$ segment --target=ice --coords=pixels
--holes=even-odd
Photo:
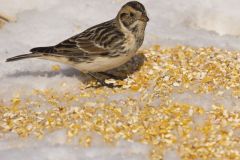
[[[32,89],[56,88],[62,83],[66,83],[70,85],[66,88],[70,90],[79,84],[85,77],[75,69],[70,68],[66,65],[60,64],[62,69],[60,72],[51,72],[51,66],[58,63],[41,60],[32,59],[10,63],[4,63],[5,59],[20,54],[27,53],[32,47],[54,45],[59,42],[82,31],[87,28],[98,23],[114,18],[121,5],[128,1],[123,0],[119,1],[113,0],[50,0],[0,0],[0,13],[9,17],[12,21],[0,29],[0,89],[0,97],[6,101],[21,92],[21,96],[27,96],[31,94]],[[204,46],[214,46],[227,49],[236,50],[240,50],[240,12],[239,8],[240,4],[240,0],[181,0],[142,0],[141,2],[146,6],[150,19],[146,32],[146,37],[143,48],[156,44],[160,44],[164,47],[178,45],[182,44],[201,47]],[[63,138],[64,130],[49,136],[43,141],[29,140],[20,140],[11,136],[0,141],[0,159],[17,160],[31,159],[35,160],[44,159],[52,160],[57,159],[62,160],[67,159],[104,160],[117,159],[132,160],[136,159],[141,160],[148,159],[149,150],[149,146],[132,142],[123,141],[115,147],[104,146],[104,143],[99,142],[99,144],[89,149],[77,147],[72,144],[66,144]],[[229,108],[233,107],[238,108],[240,102],[228,95],[223,95],[223,97],[213,101],[212,95],[207,95],[197,96],[192,93],[185,93],[183,94],[173,94],[174,100],[197,105],[203,105],[206,109],[210,109],[213,103],[222,103]],[[165,152],[164,160],[178,160],[180,156],[174,151]],[[117,95],[111,98],[115,100],[119,100],[130,95],[130,92],[122,95]],[[54,136],[55,141],[49,140],[50,136]],[[159,101],[153,102],[159,105]],[[18,145],[23,146],[20,150]]]

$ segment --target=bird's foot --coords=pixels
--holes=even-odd
[[[104,72],[100,72],[98,73],[109,77],[110,78],[117,80],[124,80],[125,78],[124,77],[115,75],[110,73]]]
[[[96,85],[95,88],[97,88],[105,86],[109,88],[118,88],[122,86],[123,85],[116,85],[113,83],[107,83],[104,81],[98,81],[99,83],[99,85]]]
[[[106,83],[105,80],[99,78],[93,74],[92,73],[88,73],[90,76],[97,80],[97,83],[98,81],[100,85],[96,85],[95,88],[99,88],[100,87],[105,86],[109,88],[121,87],[123,85],[116,85],[112,83]]]

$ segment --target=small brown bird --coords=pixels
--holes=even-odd
[[[7,59],[6,62],[9,62],[29,58],[37,58],[59,62],[69,65],[79,70],[84,73],[86,73],[98,80],[102,85],[107,85],[104,81],[95,76],[93,73],[100,72],[104,72],[117,67],[127,62],[135,55],[137,51],[143,43],[145,30],[147,23],[149,20],[144,6],[140,3],[136,1],[132,1],[125,4],[120,10],[115,18],[109,21],[99,24],[88,29],[83,32],[68,39],[54,46],[33,48],[29,51],[32,53],[17,56]]]

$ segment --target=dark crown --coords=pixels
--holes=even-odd
[[[127,3],[126,2],[125,6],[129,6],[136,10],[140,11],[141,12],[145,12],[145,7],[143,6],[144,5],[137,1],[131,1]]]

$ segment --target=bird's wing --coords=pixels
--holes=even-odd
[[[79,57],[84,57],[92,55],[107,55],[109,52],[109,50],[100,45],[95,43],[92,39],[81,38],[80,34],[64,41],[60,43],[55,46],[43,47],[39,47],[31,49],[30,51],[34,53],[42,53],[46,55],[52,55],[70,57],[74,57],[72,56]]]
[[[54,49],[55,53],[60,54],[64,54],[64,56],[77,56],[81,57],[82,56],[99,55],[105,55],[109,54],[109,49],[108,49],[101,45],[96,43],[95,41],[87,37],[83,37],[79,35],[74,37],[73,37],[62,42],[55,46]]]
[[[49,47],[41,47],[32,49],[31,52],[39,53],[44,53],[48,55],[54,55],[59,56],[70,57],[85,58],[97,55],[103,56],[108,55],[112,55],[113,53],[112,47],[114,43],[121,44],[123,41],[123,33],[119,32],[117,28],[116,28],[113,20],[111,20],[98,25],[92,27],[79,34],[72,37],[60,43],[55,46]]]

